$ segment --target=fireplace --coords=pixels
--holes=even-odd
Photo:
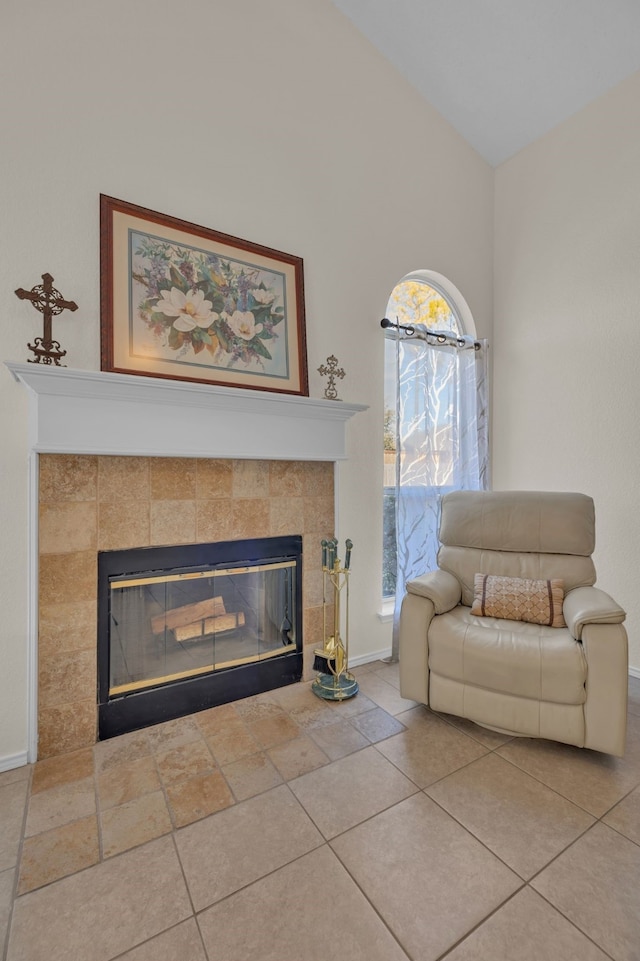
[[[288,536],[176,546],[99,552],[98,559],[98,643],[99,735],[102,739],[298,681],[302,675],[302,536]]]
[[[338,491],[334,465],[347,457],[347,422],[366,405],[104,372],[9,363],[5,364],[29,397],[29,553],[27,654],[29,685],[29,762],[93,745],[97,737],[96,657],[98,552],[170,544],[206,543],[302,533],[304,553],[303,615],[305,676],[312,676],[313,648],[322,642],[322,577],[318,542],[336,532],[334,508]]]

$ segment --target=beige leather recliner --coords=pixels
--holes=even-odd
[[[625,750],[628,678],[627,636],[623,623],[626,614],[610,596],[594,586],[596,574],[591,556],[595,545],[595,513],[592,498],[580,493],[459,491],[443,496],[439,536],[438,569],[409,582],[402,606],[399,643],[401,696],[504,733],[545,738],[620,756]],[[471,614],[476,573],[545,580],[560,578],[564,581],[563,628]]]

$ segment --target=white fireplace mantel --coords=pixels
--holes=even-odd
[[[6,366],[29,393],[29,446],[33,452],[120,455],[334,461],[346,459],[346,422],[355,414],[368,406],[291,395],[138,376],[6,362]]]

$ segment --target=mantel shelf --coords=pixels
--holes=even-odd
[[[341,460],[346,458],[346,421],[368,406],[291,395],[122,374],[6,362],[14,378],[28,390],[30,401],[30,448],[37,452],[121,455],[276,459],[291,460]]]

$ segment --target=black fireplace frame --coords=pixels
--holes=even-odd
[[[302,537],[298,535],[198,544],[142,548],[130,550],[103,551],[98,553],[98,739],[102,740],[300,681],[303,672]],[[108,635],[110,611],[110,578],[116,576],[134,576],[148,572],[184,572],[205,567],[214,571],[236,563],[247,567],[286,560],[296,560],[295,595],[295,625],[296,649],[259,661],[224,668],[190,678],[161,682],[157,685],[117,696],[109,696],[110,669]],[[176,551],[180,552],[180,566],[175,565]]]

